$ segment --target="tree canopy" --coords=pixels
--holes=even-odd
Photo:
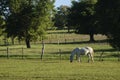
[[[58,29],[62,29],[67,26],[67,22],[68,8],[70,7],[63,5],[61,5],[61,6],[57,8],[54,20],[55,21],[55,25]]]
[[[52,26],[51,14],[54,6],[53,7],[54,0],[5,0],[1,2],[7,1],[6,2],[4,5],[4,6],[7,5],[6,9],[8,10],[7,14],[9,13],[9,15],[7,15],[6,21],[6,31],[8,35],[8,37],[17,37],[21,39],[21,38],[25,39],[25,41],[28,49],[29,47],[30,49],[30,42],[33,38],[35,39],[44,34],[46,29],[48,29],[46,28]],[[6,12],[1,9],[1,12]]]
[[[5,24],[4,20],[2,16],[0,16],[0,35],[2,35],[4,28]]]
[[[115,48],[120,50],[120,0],[98,0],[98,3],[96,5],[96,13],[98,22],[97,23],[99,27],[98,27],[100,31],[100,33],[107,35],[108,38],[111,45]]]
[[[95,23],[95,17],[94,16],[95,12],[94,7],[96,2],[94,1],[96,0],[84,0],[77,2],[78,1],[73,1],[72,3],[72,7],[70,9],[70,14],[68,15],[69,21],[68,23],[70,24],[68,25],[75,26],[76,30],[76,33],[83,34],[89,34],[90,36],[90,41],[94,41],[94,36],[93,38],[94,34],[98,33],[96,32]]]
[[[20,39],[24,39],[28,48],[30,48],[30,41],[34,39],[36,39],[40,36],[42,36],[44,35],[47,28],[53,26],[53,22],[54,20],[55,22],[55,26],[62,28],[66,26],[67,26],[69,30],[70,27],[74,27],[75,28],[75,32],[79,34],[89,34],[90,38],[90,41],[94,41],[94,34],[99,34],[97,33],[103,34],[107,36],[109,40],[109,43],[115,48],[120,50],[120,0],[81,0],[75,1],[77,0],[71,0],[72,2],[72,6],[70,7],[66,6],[62,6],[58,9],[54,19],[53,21],[53,13],[54,4],[53,6],[55,0],[0,0],[0,35],[2,31],[3,30],[7,33],[7,37],[10,37],[14,39],[16,37]],[[4,30],[3,28],[4,24],[5,25]]]

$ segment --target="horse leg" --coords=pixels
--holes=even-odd
[[[90,60],[91,55],[89,53],[88,55],[88,62],[89,64]]]
[[[76,60],[78,60],[78,55],[76,55]]]
[[[81,59],[79,55],[77,58],[78,62],[81,62]]]
[[[94,59],[92,55],[91,58],[92,62],[94,62]]]
[[[94,60],[93,55],[89,54],[89,60],[91,57],[91,61],[94,62]]]

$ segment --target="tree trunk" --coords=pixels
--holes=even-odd
[[[68,27],[68,33],[70,33],[70,27]]]
[[[88,41],[93,42],[95,41],[94,38],[94,34],[90,33],[92,34],[88,34],[90,35],[90,40]]]
[[[14,37],[11,37],[12,45],[14,45]]]
[[[18,40],[19,46],[21,44],[21,40],[19,38]]]
[[[26,44],[27,48],[31,48],[30,43],[30,39],[26,38],[25,42],[26,40]]]

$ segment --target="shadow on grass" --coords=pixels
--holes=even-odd
[[[39,57],[41,55],[7,55],[9,56],[5,55],[0,55],[0,57],[4,58],[4,57],[8,58],[6,57],[10,58],[8,57],[15,58],[26,58],[35,57]]]
[[[109,55],[103,55],[102,58],[110,58],[115,57],[113,58],[118,58],[120,56],[117,54],[111,54]],[[98,55],[93,57],[97,58],[100,58],[102,56]]]
[[[60,32],[48,32],[48,34],[65,34],[69,32],[62,32],[58,31]],[[71,31],[71,33],[72,33],[72,32]]]
[[[70,42],[65,41],[67,42],[63,41],[65,42],[61,42],[58,44],[94,44],[99,43],[99,44],[104,43],[105,43],[105,44],[109,42],[106,40],[97,40],[93,42],[89,41],[77,41],[73,42],[75,41],[71,42]],[[51,42],[53,43],[45,43],[48,44],[57,44],[59,43],[55,42]]]
[[[100,49],[96,50],[93,51],[100,53],[101,51],[101,53],[104,52],[113,52],[117,50],[115,49]]]
[[[111,53],[115,52],[116,53],[115,51],[117,50],[115,49],[102,49],[100,50],[98,49],[93,51],[96,53],[100,53],[101,55],[102,52],[106,53],[107,52]],[[49,54],[62,54],[60,55],[65,54],[71,54],[72,51],[61,51],[61,53],[59,52],[54,52]]]

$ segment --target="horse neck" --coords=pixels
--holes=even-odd
[[[73,61],[73,58],[76,52],[75,53],[75,49],[71,52],[70,61]]]
[[[71,56],[74,56],[76,53],[76,49],[75,49],[71,52]]]

